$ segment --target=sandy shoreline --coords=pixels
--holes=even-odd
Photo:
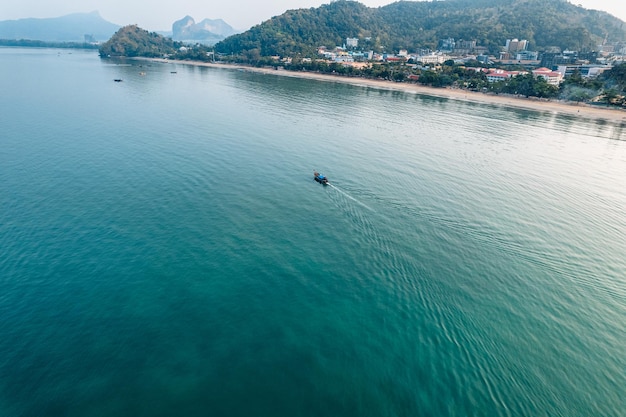
[[[457,89],[428,87],[421,85],[363,78],[356,78],[326,74],[307,72],[301,72],[252,67],[240,65],[194,61],[178,61],[162,59],[148,59],[155,62],[200,66],[237,70],[242,70],[267,74],[350,84],[374,88],[406,92],[435,97],[445,98],[463,101],[540,111],[552,112],[572,115],[583,118],[626,123],[626,111],[619,109],[612,109],[571,102],[566,102],[528,98],[496,95]]]

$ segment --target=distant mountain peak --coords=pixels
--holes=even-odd
[[[53,18],[27,18],[16,20],[12,20],[0,21],[0,38],[5,39],[22,39],[59,42],[65,42],[84,41],[87,33],[91,39],[100,40],[105,40],[111,37],[120,27],[120,26],[104,20],[100,15],[99,11],[95,10],[87,13],[75,13]]]
[[[218,41],[238,32],[234,29],[222,19],[210,19],[206,18],[198,23],[190,16],[188,15],[172,24],[172,39],[177,40]]]

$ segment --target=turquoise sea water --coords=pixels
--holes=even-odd
[[[133,61],[102,61],[95,52],[0,47],[0,416],[593,416],[626,416],[626,125],[368,88],[239,71]],[[314,168],[327,175],[333,185],[325,187],[312,181]]]

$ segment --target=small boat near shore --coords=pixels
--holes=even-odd
[[[314,180],[319,183],[324,185],[328,185],[329,184],[328,180],[325,176],[321,174],[316,171],[314,171]]]

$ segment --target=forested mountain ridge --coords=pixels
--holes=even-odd
[[[347,37],[356,37],[360,39],[359,47],[377,52],[396,52],[401,49],[413,51],[419,48],[436,49],[439,40],[447,38],[475,40],[495,54],[509,38],[527,39],[531,48],[539,51],[554,47],[564,50],[594,50],[603,40],[614,41],[626,41],[626,24],[605,12],[584,9],[565,0],[456,0],[434,1],[401,1],[377,8],[370,8],[358,2],[346,0],[338,0],[317,8],[290,10],[258,25],[243,33],[232,36],[216,44],[216,51],[231,54],[249,54],[291,56],[298,55],[313,56],[318,46],[332,47],[342,45]]]

